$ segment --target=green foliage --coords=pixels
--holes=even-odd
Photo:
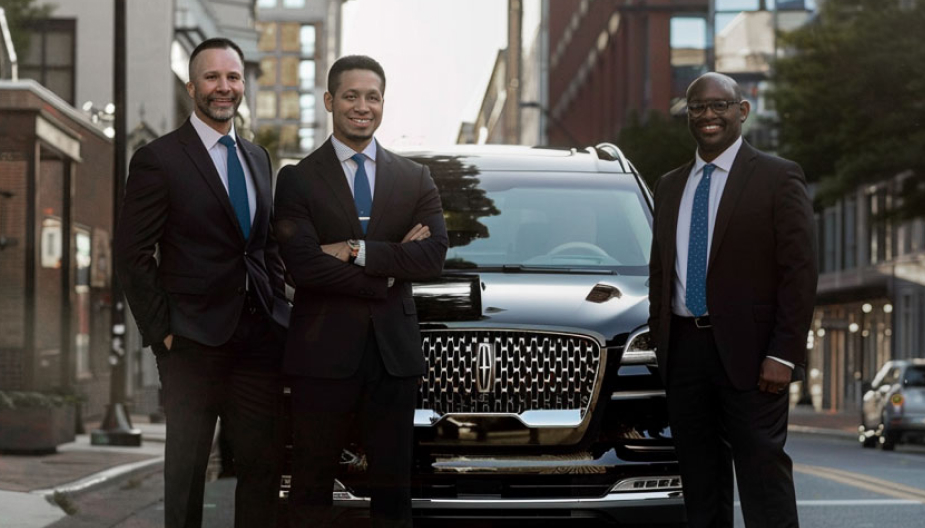
[[[630,116],[628,125],[621,129],[617,144],[630,160],[651,187],[660,176],[692,159],[697,146],[688,130],[686,119],[669,117],[655,111],[650,111],[643,121],[635,111]]]
[[[4,9],[15,50],[20,60],[25,56],[28,50],[30,40],[28,28],[34,21],[47,18],[56,6],[47,4],[41,5],[35,5],[37,0],[0,0],[0,8]]]
[[[829,202],[862,184],[887,179],[911,170],[918,183],[925,183],[925,100],[922,95],[925,89],[925,43],[920,32],[925,25],[925,2],[904,3],[897,0],[828,0],[822,4],[816,20],[798,30],[780,35],[779,45],[794,52],[775,63],[774,90],[771,95],[779,114],[780,154],[801,164],[809,180],[818,182],[822,201]],[[909,186],[913,193],[906,196],[900,216],[921,214],[925,191],[920,184]]]
[[[24,391],[0,391],[0,409],[35,408],[45,408],[60,407],[84,400],[82,396],[65,391],[59,390],[50,392]]]

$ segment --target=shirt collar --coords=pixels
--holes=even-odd
[[[351,158],[357,153],[353,149],[342,142],[332,135],[331,140],[338,160],[342,163]],[[377,144],[374,137],[362,152],[365,155],[374,162],[376,161]]]
[[[195,112],[193,112],[190,118],[191,123],[196,131],[207,150],[211,150],[223,135],[201,120]],[[228,134],[237,142],[234,125],[232,120],[232,125]]]
[[[710,162],[718,168],[728,173],[730,172],[735,159],[744,140],[739,136],[736,141],[712,161]],[[695,157],[695,163],[693,175],[699,173],[702,169],[708,163],[701,158],[698,150]]]

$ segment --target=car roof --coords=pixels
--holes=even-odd
[[[450,159],[458,162],[465,166],[475,166],[481,171],[521,171],[609,173],[628,173],[619,160],[608,159],[607,153],[602,153],[590,147],[586,150],[508,145],[453,145],[448,147],[432,148],[410,148],[397,151],[402,155],[430,165],[438,164],[443,159]]]
[[[889,362],[895,366],[925,366],[925,358],[912,358],[908,359],[892,360]]]

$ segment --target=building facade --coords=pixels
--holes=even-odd
[[[340,55],[340,26],[343,0],[258,0],[257,7],[259,40],[257,54],[261,72],[257,82],[256,97],[256,114],[259,121],[258,138],[282,164],[297,161],[311,152],[325,140],[332,130],[323,103],[327,72],[331,65]]]

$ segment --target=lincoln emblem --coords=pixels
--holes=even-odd
[[[487,393],[491,391],[494,383],[494,362],[495,356],[493,343],[479,343],[478,348],[476,367],[477,387],[479,393]]]

